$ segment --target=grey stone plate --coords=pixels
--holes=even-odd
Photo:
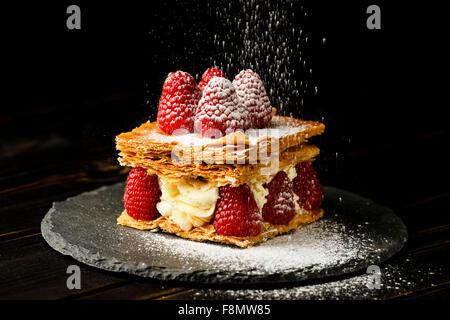
[[[348,273],[364,269],[370,265],[379,263],[389,258],[401,249],[407,239],[406,227],[398,217],[390,210],[352,193],[331,187],[324,187],[325,196],[323,206],[325,213],[324,219],[302,227],[295,231],[275,238],[246,249],[214,243],[189,241],[170,234],[137,230],[116,224],[116,219],[121,212],[124,183],[119,183],[82,194],[54,204],[41,223],[42,235],[52,248],[60,252],[88,265],[111,271],[125,272],[144,277],[167,280],[175,280],[208,283],[273,283],[288,282]]]

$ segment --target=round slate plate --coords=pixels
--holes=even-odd
[[[170,279],[206,283],[259,283],[288,282],[348,273],[357,271],[386,260],[401,249],[407,239],[406,227],[398,217],[390,210],[352,193],[331,187],[324,187],[324,218],[314,223],[301,227],[297,230],[245,249],[232,246],[206,242],[196,242],[180,238],[174,235],[157,232],[143,231],[117,225],[116,220],[123,208],[122,200],[125,183],[110,185],[55,203],[44,218],[41,224],[42,235],[51,247],[86,264],[106,270],[131,273],[140,276],[166,280]]]

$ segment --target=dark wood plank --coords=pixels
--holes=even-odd
[[[121,286],[101,290],[100,292],[90,291],[83,295],[76,295],[70,298],[85,300],[119,300],[123,299],[142,300],[156,299],[163,296],[185,291],[186,289],[182,287],[172,287],[169,285],[163,285],[143,279],[138,282],[127,283]]]
[[[109,292],[116,288],[133,283],[140,279],[129,275],[102,271],[82,264],[72,258],[64,256],[50,248],[39,234],[5,243],[0,244],[0,254],[2,258],[0,262],[0,299],[46,299],[77,298],[90,295],[100,297],[104,290],[107,296]],[[66,285],[68,274],[65,274],[69,265],[78,265],[81,270],[81,290],[69,290]],[[156,294],[161,291],[173,290],[176,286],[153,284],[149,283],[139,292],[140,296]],[[124,298],[123,291],[115,298]]]
[[[39,228],[40,222],[54,201],[61,201],[70,196],[73,196],[85,191],[94,189],[104,185],[114,183],[126,179],[128,169],[119,166],[113,158],[93,161],[85,161],[77,163],[62,163],[69,166],[70,170],[61,171],[61,169],[57,167],[39,174],[49,174],[45,178],[35,181],[34,172],[27,174],[23,174],[20,178],[8,177],[4,179],[8,181],[8,185],[0,192],[0,196],[4,199],[0,208],[0,234],[11,232],[32,227]],[[22,185],[23,181],[34,181]],[[18,183],[15,179],[21,180]]]

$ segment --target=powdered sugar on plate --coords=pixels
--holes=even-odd
[[[287,234],[279,236],[245,249],[228,245],[206,242],[197,242],[181,238],[176,235],[143,231],[118,225],[116,220],[123,208],[122,200],[124,183],[101,188],[93,192],[85,193],[54,205],[42,222],[42,234],[49,244],[55,249],[80,261],[99,268],[112,271],[125,272],[145,277],[167,280],[171,279],[204,283],[232,283],[236,284],[265,283],[288,283],[310,279],[341,275],[365,269],[368,265],[377,264],[386,260],[401,249],[407,238],[406,228],[400,219],[390,210],[349,192],[324,186],[324,218]]]
[[[250,282],[271,281],[272,277],[279,282],[307,279],[352,272],[384,260],[400,249],[406,239],[406,231],[400,220],[387,209],[383,213],[382,208],[369,201],[352,198],[350,193],[337,195],[334,188],[325,187],[326,198],[325,207],[325,217],[321,220],[301,227],[295,231],[245,249],[231,246],[205,242],[196,242],[171,235],[139,232],[139,246],[140,254],[162,257],[169,257],[178,261],[178,267],[187,273],[191,272],[199,276],[204,273],[206,282]],[[355,202],[362,204],[366,207],[355,207]],[[348,205],[355,208],[349,213]],[[330,201],[334,203],[330,207]]]
[[[183,268],[196,270],[198,261],[202,261],[202,268],[221,270],[228,270],[232,272],[244,272],[255,275],[268,273],[273,274],[308,268],[309,272],[314,272],[314,269],[321,270],[335,265],[337,260],[344,265],[359,255],[359,242],[370,243],[370,239],[366,239],[362,236],[356,237],[352,235],[345,236],[345,226],[337,222],[326,219],[303,227],[292,233],[274,238],[258,245],[245,249],[224,245],[196,242],[168,235],[141,233],[141,237],[145,248],[151,253],[159,252],[163,254],[176,256],[184,262]]]
[[[343,299],[347,300],[354,299],[373,299],[400,296],[413,292],[415,289],[427,286],[433,287],[437,283],[442,280],[440,275],[448,273],[448,266],[442,264],[428,263],[413,261],[403,257],[402,259],[397,259],[391,264],[380,267],[380,282],[378,287],[373,286],[374,282],[373,276],[363,271],[358,275],[336,280],[336,279],[330,281],[304,285],[299,285],[269,289],[271,288],[221,289],[217,288],[211,289],[199,289],[192,293],[178,297],[182,299],[219,299],[238,300],[242,299],[257,300],[263,299],[268,300],[274,299],[279,300],[308,300],[312,299],[317,300],[334,300]],[[415,269],[415,273],[410,271]]]

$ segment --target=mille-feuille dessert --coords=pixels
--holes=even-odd
[[[157,121],[144,123],[130,132],[122,133],[116,137],[116,146],[119,151],[120,165],[132,167],[128,177],[124,197],[124,210],[117,220],[118,224],[142,230],[159,230],[192,240],[224,243],[247,247],[290,231],[321,218],[322,187],[311,164],[319,153],[319,148],[305,143],[310,137],[322,134],[325,127],[320,123],[276,115],[276,109],[272,107],[260,77],[251,70],[242,70],[231,83],[222,71],[216,68],[209,68],[203,75],[198,85],[190,74],[180,71],[170,73],[165,81],[159,104]]]

